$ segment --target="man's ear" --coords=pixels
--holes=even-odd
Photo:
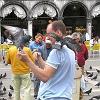
[[[58,31],[56,32],[58,36],[62,37],[62,32],[60,30],[56,30]]]

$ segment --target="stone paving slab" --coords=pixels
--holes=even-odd
[[[3,86],[7,87],[7,94],[3,96],[0,96],[0,98],[6,98],[8,100],[13,100],[13,98],[8,98],[8,92],[11,92],[13,95],[13,93],[14,92],[9,89],[9,85],[12,85],[12,81],[10,80],[12,80],[11,69],[10,65],[4,66],[6,65],[2,62],[0,62],[0,74],[4,74],[6,72],[7,73],[7,77],[3,79],[0,79],[0,82],[3,81],[3,85],[2,88]],[[91,80],[91,78],[88,78],[85,74],[85,78],[88,82],[86,84],[87,87],[86,88],[87,90],[91,88],[93,88],[92,92],[89,96],[86,94],[84,94],[84,96],[83,100],[88,100],[92,97],[96,95],[100,95],[100,88],[94,86],[96,83],[100,81],[100,74],[98,74],[98,78],[95,80]],[[93,72],[95,74],[93,75],[94,77],[97,73],[96,68],[100,69],[98,68],[100,68],[100,58],[90,58],[86,61],[85,70],[86,70],[90,72]],[[33,91],[34,87],[32,85],[32,97],[34,94],[34,89]],[[94,68],[91,70],[89,69],[90,65]],[[23,96],[23,91],[21,92],[22,94],[21,95]],[[34,97],[33,99],[35,100]],[[23,99],[23,97],[21,98]]]

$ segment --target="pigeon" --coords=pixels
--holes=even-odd
[[[2,98],[2,100],[6,100],[8,99]]]
[[[13,90],[15,89],[10,85],[10,89]]]
[[[2,85],[0,85],[0,91],[2,89]]]
[[[94,96],[90,99],[88,100],[93,100],[94,98],[98,100],[100,100],[100,95],[96,95],[98,96]]]
[[[0,95],[2,95],[2,96],[6,94],[7,93],[4,93],[1,89],[0,91]]]
[[[1,87],[3,84],[1,80],[0,85]]]
[[[93,75],[93,71],[92,73],[88,75],[88,77],[92,77]]]
[[[6,92],[6,88],[4,86],[3,91]]]
[[[93,100],[93,98],[91,98],[88,100]]]
[[[90,80],[96,80],[98,75],[97,75],[95,76]]]
[[[3,76],[2,74],[2,78],[5,78],[7,76],[6,72]]]
[[[92,74],[90,72],[86,71],[86,75]]]
[[[97,72],[100,73],[100,70],[96,69]]]
[[[65,45],[69,48],[74,51],[81,51],[81,46],[73,39],[69,37],[66,37],[63,39],[59,37],[54,33],[50,33],[50,35],[54,38],[55,38],[58,43],[58,44],[53,45],[53,49],[58,49],[58,50],[62,48],[63,46],[64,45]],[[59,45],[59,43],[60,43],[60,44]]]
[[[99,82],[94,86],[98,86],[99,87],[100,86],[100,82]]]
[[[92,70],[92,66],[90,66],[89,69]]]
[[[92,91],[92,87],[90,90],[84,92],[84,93],[89,95]]]
[[[12,96],[12,95],[9,91],[8,95],[10,99]]]
[[[0,80],[2,77],[2,73],[0,76]]]

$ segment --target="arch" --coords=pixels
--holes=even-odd
[[[100,2],[97,2],[97,3],[92,6],[91,6],[90,10],[90,14],[91,18],[98,16],[100,13]]]
[[[83,8],[86,12],[86,16],[89,17],[90,13],[89,15],[89,10],[88,9],[82,2],[76,1],[71,1],[73,2],[66,3],[61,10],[60,16],[64,17],[63,16],[64,10],[65,10],[67,6],[74,4],[79,4],[82,8],[83,6]]]
[[[99,36],[100,38],[100,33],[99,35],[100,30],[99,25],[100,27],[100,2],[95,3],[92,7],[91,6],[90,13],[92,21],[92,32],[93,38],[95,36]]]
[[[3,17],[4,16],[3,13],[6,7],[8,7],[12,6],[13,7],[11,8],[12,10],[14,5],[16,10],[16,6],[20,7],[22,11],[23,10],[25,12],[26,16],[27,19],[29,15],[29,11],[26,6],[19,2],[14,2],[16,1],[12,2],[8,2],[1,7],[0,12],[0,16]],[[9,14],[8,12],[7,14]],[[20,13],[20,15],[21,15],[21,14]]]
[[[48,15],[48,16],[52,18],[53,17],[58,16],[59,17],[60,10],[59,9],[54,3],[46,1],[41,1],[43,2],[40,2],[33,6],[30,12],[30,17],[36,18],[44,13]],[[51,12],[50,11],[50,6],[52,9],[53,13]],[[41,11],[39,9],[39,13],[38,10],[40,7]],[[50,14],[51,14],[51,15],[50,16]]]

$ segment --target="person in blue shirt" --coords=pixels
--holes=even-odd
[[[30,42],[29,47],[31,50],[32,51],[36,50],[37,49],[44,44],[43,39],[43,37],[41,33],[37,33],[36,37],[35,35],[35,40]]]
[[[37,33],[36,37],[35,35],[35,40],[30,42],[29,47],[31,50],[32,51],[34,52],[38,50],[38,48],[44,45],[43,39],[43,35],[41,33]],[[40,85],[40,80],[38,79],[34,76],[32,76],[32,80],[34,81],[34,97],[36,98],[38,93],[39,83]]]
[[[35,35],[35,40],[30,42],[29,47],[31,50],[32,52],[33,50],[33,52],[38,50],[38,48],[42,46],[43,45],[44,45],[43,39],[43,35],[41,33],[37,33],[36,37]],[[32,76],[32,80],[34,80],[34,96],[36,99],[38,90],[40,82],[40,81],[41,80],[37,79],[38,78],[34,76],[33,78]]]
[[[52,48],[52,44],[50,40],[48,39],[46,39],[44,45],[40,46],[38,49],[37,51],[36,49],[36,52],[39,52],[44,61],[45,60],[46,61],[48,56],[49,56],[50,51],[51,53]],[[38,79],[36,79],[34,83],[35,84],[37,84],[33,86],[35,86],[34,97],[37,98],[39,88],[40,84],[40,80]],[[35,51],[34,51],[34,52],[35,52]]]
[[[46,61],[48,56],[49,56],[50,51],[51,53],[52,47],[52,43],[48,37],[46,37],[47,39],[45,41],[44,45],[42,45],[42,46],[38,48],[38,52],[40,52],[41,56],[43,59],[44,60]]]
[[[37,53],[33,54],[35,55],[35,60],[39,62],[40,64],[39,66],[33,63],[32,63],[24,52],[23,54],[19,53],[20,57],[21,55],[21,60],[26,62],[31,69],[35,76],[37,76],[41,81],[40,85],[37,99],[40,100],[72,100],[72,92],[74,83],[75,65],[75,53],[65,45],[60,49],[52,49],[52,50],[49,55],[46,61],[43,60],[41,56]],[[53,33],[58,36],[59,36],[59,38],[63,39],[63,34],[67,33],[66,32],[66,28],[63,22],[61,21],[54,21],[48,25],[46,30],[48,34]],[[52,45],[53,44],[57,43],[57,39],[51,36],[50,39],[52,41]]]

